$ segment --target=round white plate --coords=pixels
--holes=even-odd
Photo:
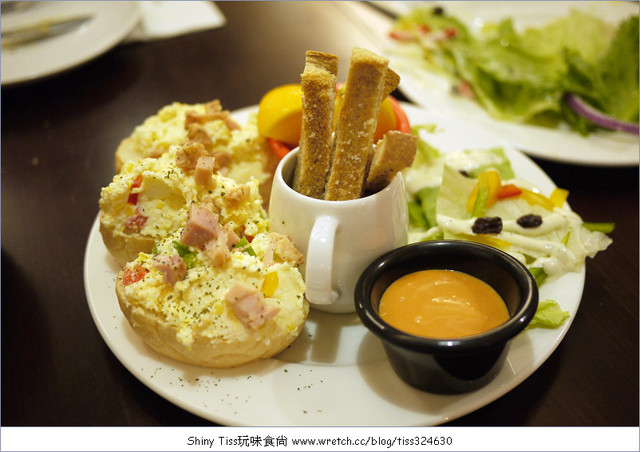
[[[116,357],[142,382],[161,396],[190,412],[214,422],[225,425],[334,426],[392,426],[435,425],[447,422],[482,407],[508,392],[533,373],[553,352],[567,332],[578,309],[584,284],[585,272],[571,273],[542,287],[540,299],[553,298],[572,315],[560,329],[528,329],[513,340],[505,366],[491,383],[477,391],[460,395],[435,395],[419,391],[403,383],[391,369],[379,340],[361,324],[356,314],[328,314],[312,310],[302,333],[289,349],[274,358],[255,362],[233,369],[213,369],[184,364],[162,356],[148,348],[130,327],[119,308],[115,292],[115,278],[119,268],[103,246],[97,217],[88,238],[84,267],[85,288],[92,316],[103,338]],[[548,176],[525,155],[482,131],[474,130],[467,125],[408,105],[403,105],[413,124],[437,124],[440,131],[430,136],[430,143],[445,152],[503,146],[517,175],[537,185],[543,193],[549,194],[555,186]],[[257,106],[234,113],[234,117],[242,123]]]
[[[57,2],[40,2],[23,10],[9,13],[2,16],[2,29],[7,31],[29,25],[36,24],[48,19],[60,19],[88,15],[92,16],[91,20],[74,30],[64,34],[28,44],[18,46],[12,49],[1,49],[1,85],[6,86],[51,75],[73,68],[102,54],[121,42],[133,30],[142,15],[136,2],[86,1],[59,1]]]
[[[391,61],[390,65],[401,75],[399,89],[412,101],[429,109],[471,124],[494,135],[502,137],[519,149],[534,157],[558,162],[590,166],[637,166],[639,161],[639,140],[637,135],[620,132],[599,131],[586,137],[568,129],[552,129],[536,126],[513,123],[492,118],[485,110],[472,100],[451,94],[451,86],[446,78],[421,68],[413,59],[399,56],[394,49],[398,44],[388,39],[386,52]],[[557,2],[553,1],[531,2],[491,2],[476,1],[472,2],[449,2],[443,3],[444,8],[473,29],[484,22],[494,22],[510,16],[517,27],[539,26],[552,20],[566,15],[571,8],[581,9],[615,24],[633,14],[638,14],[638,7],[636,2]],[[393,6],[398,11],[406,12],[407,1]],[[397,2],[382,2],[386,5]],[[442,2],[420,2],[437,4]]]

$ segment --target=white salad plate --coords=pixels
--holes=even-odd
[[[420,66],[413,57],[402,56],[395,47],[402,46],[387,37],[385,53],[390,59],[390,65],[401,77],[399,89],[408,99],[426,108],[471,124],[494,135],[502,137],[532,157],[564,163],[588,166],[603,166],[618,167],[637,166],[639,162],[639,135],[602,130],[585,137],[567,127],[554,129],[499,120],[493,118],[478,104],[473,100],[452,94],[450,82],[443,76],[429,71]],[[520,30],[532,26],[541,26],[553,20],[567,15],[571,9],[579,9],[614,24],[638,12],[637,2],[564,2],[547,1],[517,2],[486,1],[453,2],[373,2],[379,6],[396,14],[404,14],[413,7],[429,4],[435,5],[440,4],[451,14],[459,19],[473,30],[488,22],[496,22],[505,18],[512,18],[515,27]]]
[[[210,421],[225,425],[266,426],[413,426],[442,424],[481,408],[513,389],[543,364],[563,339],[577,313],[584,285],[585,271],[566,274],[541,288],[540,299],[555,299],[571,317],[558,329],[538,328],[524,331],[513,340],[505,365],[495,379],[478,391],[457,395],[437,395],[419,391],[402,382],[392,370],[379,340],[362,325],[356,314],[329,314],[312,310],[301,334],[288,349],[274,358],[258,361],[232,369],[214,369],[185,364],[163,356],[148,348],[131,328],[119,308],[115,291],[115,281],[119,267],[103,245],[97,217],[88,236],[84,266],[84,279],[89,308],[96,325],[107,345],[124,366],[143,383],[158,394],[181,408]],[[429,135],[429,143],[443,152],[503,147],[518,178],[532,182],[546,195],[556,187],[551,179],[529,158],[503,141],[458,121],[403,103],[412,125],[437,124],[437,132]],[[257,106],[234,112],[235,119],[243,124]]]
[[[111,49],[123,40],[139,22],[141,15],[139,5],[131,1],[59,1],[55,2],[34,2],[35,5],[2,15],[2,30],[9,31],[28,26],[46,23],[47,21],[73,18],[86,15],[92,18],[79,27],[64,34],[2,50],[1,55],[1,85],[6,86],[38,79],[68,70],[93,59]]]

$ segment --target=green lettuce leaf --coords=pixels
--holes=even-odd
[[[454,40],[449,47],[459,75],[464,80],[470,84],[478,100],[492,116],[506,120],[525,121],[539,114],[550,110],[558,111],[562,94],[558,89],[563,67],[562,61],[555,55],[545,58],[533,55],[524,51],[521,44],[511,45],[519,40],[510,20],[505,20],[498,26],[496,34],[488,39],[476,39],[465,42]]]
[[[546,328],[556,328],[562,325],[566,319],[570,317],[570,313],[567,311],[563,311],[559,304],[553,300],[548,299],[541,302],[540,300],[535,316],[527,327],[528,329],[537,327]]]
[[[570,50],[564,51],[568,69],[567,75],[563,81],[565,91],[577,94],[598,109],[618,119],[633,122],[638,122],[639,100],[639,77],[638,16],[623,21],[605,53],[593,62],[577,52]]]
[[[443,8],[418,8],[398,20],[395,28],[399,30],[413,30],[417,41],[410,44],[421,46],[421,63],[448,76],[456,87],[469,86],[478,103],[494,118],[556,128],[562,120],[584,135],[596,127],[568,108],[563,99],[568,92],[578,94],[596,108],[618,119],[633,122],[638,121],[638,16],[633,16],[617,26],[575,9],[565,16],[540,27],[532,27],[520,32],[516,30],[511,19],[485,25],[480,34],[472,34],[459,19],[447,14]]]

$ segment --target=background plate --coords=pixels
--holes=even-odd
[[[161,396],[188,411],[214,422],[226,425],[333,426],[390,426],[437,425],[454,419],[486,405],[511,390],[534,372],[553,352],[566,334],[578,309],[584,285],[585,272],[570,273],[542,287],[540,298],[554,298],[571,316],[560,329],[528,329],[513,340],[504,368],[491,383],[475,392],[459,395],[435,395],[419,391],[403,383],[391,369],[379,340],[362,325],[356,314],[334,315],[312,310],[301,334],[291,347],[274,358],[255,362],[232,369],[212,369],[181,363],[165,357],[148,348],[130,327],[119,308],[115,292],[115,279],[119,268],[104,246],[99,231],[99,221],[96,217],[87,242],[84,267],[85,288],[90,310],[97,327],[108,346],[125,367],[143,383]],[[490,135],[461,123],[405,104],[404,108],[413,124],[437,124],[441,132],[430,135],[430,142],[443,152],[503,146],[517,176],[536,184],[544,194],[549,194],[555,186],[548,176],[526,156]],[[249,113],[257,111],[257,106],[233,113],[239,123],[245,123]]]
[[[592,166],[637,166],[639,161],[639,136],[620,132],[599,131],[586,137],[567,129],[552,129],[497,120],[491,117],[475,102],[466,98],[451,95],[451,86],[446,78],[419,67],[415,60],[399,56],[394,50],[396,43],[387,38],[387,48],[385,52],[391,61],[390,66],[400,74],[401,80],[399,88],[408,99],[426,108],[471,124],[494,135],[502,137],[519,149],[534,157],[558,162]],[[557,2],[553,1],[531,2],[486,2],[482,1],[465,2],[374,2],[379,6],[396,14],[405,12],[413,6],[427,4],[442,4],[450,13],[459,18],[473,29],[484,22],[494,22],[510,16],[516,27],[521,29],[528,26],[539,26],[568,13],[571,8],[580,9],[616,24],[621,20],[633,14],[638,14],[638,5],[634,2]]]
[[[6,30],[38,23],[46,19],[74,17],[87,14],[93,16],[91,20],[76,30],[65,34],[11,49],[3,49],[1,53],[1,82],[4,86],[37,79],[64,71],[86,62],[106,52],[122,41],[136,26],[140,18],[140,11],[136,2],[82,1],[61,1],[59,2],[38,2],[33,6],[20,11],[9,13],[2,16],[2,28]]]

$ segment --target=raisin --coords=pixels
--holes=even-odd
[[[539,215],[532,214],[528,214],[517,218],[517,222],[521,227],[526,228],[532,228],[540,226],[542,223],[542,217]]]
[[[500,217],[482,217],[476,219],[471,229],[473,233],[480,234],[499,234],[502,230],[503,225]]]

